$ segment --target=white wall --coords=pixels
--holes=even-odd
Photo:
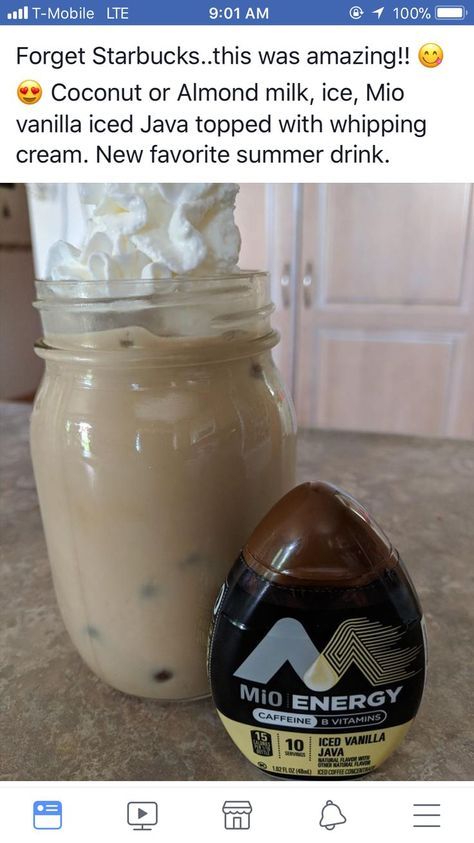
[[[41,332],[39,318],[32,306],[34,295],[34,274],[29,229],[25,188],[21,185],[17,185],[12,189],[0,187],[0,399],[23,399],[32,395],[38,386],[43,366],[42,361],[34,354],[33,345]]]

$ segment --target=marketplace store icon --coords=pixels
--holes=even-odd
[[[223,804],[223,808],[225,827],[228,830],[248,830],[250,827],[250,815],[253,809],[249,801],[227,801]]]

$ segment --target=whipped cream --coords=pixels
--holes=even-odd
[[[88,217],[88,227],[84,242],[80,248],[62,240],[55,243],[49,250],[46,273],[46,278],[53,281],[74,280],[156,279],[185,274],[203,275],[224,274],[237,271],[241,240],[239,230],[234,221],[234,211],[238,185],[222,183],[147,183],[125,184],[83,184],[79,186],[80,198]]]

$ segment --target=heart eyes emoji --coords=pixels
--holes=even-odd
[[[41,85],[36,80],[23,80],[17,88],[17,95],[21,102],[27,105],[31,105],[36,103],[41,99],[42,93]]]

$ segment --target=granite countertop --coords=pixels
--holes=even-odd
[[[106,686],[90,672],[74,649],[63,626],[54,597],[29,455],[28,438],[29,405],[4,404],[1,408],[1,586],[0,601],[0,779],[7,780],[269,780],[241,756],[224,731],[209,700],[190,703],[159,703],[126,696]],[[373,780],[472,780],[474,776],[474,745],[469,711],[473,694],[474,633],[473,628],[474,450],[473,442],[326,431],[302,431],[299,440],[299,480],[324,479],[340,485],[361,500],[389,534],[407,564],[424,607],[430,644],[429,679],[421,710],[406,740],[386,764],[369,778]]]

